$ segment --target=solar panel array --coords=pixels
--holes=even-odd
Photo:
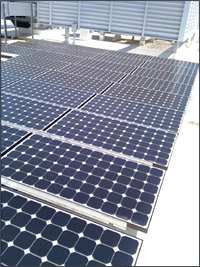
[[[54,207],[5,188],[2,188],[2,195],[1,201],[2,205],[1,212],[2,223],[1,242],[1,262],[7,266],[58,266],[62,265],[67,266],[103,266],[107,265],[120,266],[130,266],[136,262],[141,245],[141,240],[122,234],[100,225]]]
[[[14,188],[3,187],[2,192],[2,265],[35,265],[39,266],[56,265],[81,265],[88,266],[103,265],[126,266],[135,265],[142,241],[125,233],[128,226],[142,231],[147,232],[162,184],[188,102],[199,64],[188,62],[165,59],[150,56],[44,41],[32,40],[28,42],[19,42],[2,46],[2,51],[20,55],[2,63],[2,94],[1,161],[3,184]],[[51,199],[55,199],[62,204],[63,209],[57,204]],[[49,204],[42,202],[44,193]],[[119,224],[125,230],[124,234],[119,228]],[[28,191],[32,197],[26,195]]]

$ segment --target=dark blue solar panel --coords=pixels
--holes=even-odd
[[[134,80],[138,78],[139,80],[142,77],[153,79],[156,79],[164,81],[168,81],[168,87],[174,87],[176,86],[172,83],[178,83],[186,85],[193,85],[195,79],[195,75],[189,75],[177,73],[172,73],[168,71],[164,71],[151,69],[137,68],[132,74],[134,75],[133,80],[131,75],[127,76],[127,80],[128,84],[129,82],[133,83]],[[178,91],[179,94],[183,94],[185,92]],[[151,80],[154,81],[155,84],[155,80]],[[189,91],[189,87],[185,87],[188,88]]]
[[[172,131],[177,132],[181,121],[182,120],[183,112],[151,105],[131,101],[123,100],[117,98],[111,97],[104,95],[98,95],[86,104],[82,109],[86,111],[119,119],[131,122],[142,124],[146,126],[150,126]]]
[[[1,66],[1,75],[9,75],[20,78],[25,78],[23,77],[30,78],[36,76],[43,73],[44,72],[48,70],[49,69],[44,67],[38,66],[40,67],[36,66],[24,65],[23,66],[19,64],[15,64],[11,62],[5,62],[8,64],[3,64],[3,66]]]
[[[150,220],[155,202],[164,173],[164,171],[157,168],[149,167],[145,165],[112,156],[95,151],[37,135],[33,135],[2,158],[2,175],[17,181],[21,181],[26,185],[41,189],[46,192],[80,204],[118,218],[125,221],[141,226],[145,229],[147,228]],[[99,232],[95,230],[97,238]],[[30,206],[28,210],[34,210]],[[61,221],[58,217],[55,221]]]
[[[99,93],[103,91],[109,86],[111,85],[111,82],[100,80],[95,79],[91,79],[87,77],[85,77],[69,74],[62,72],[54,71],[50,71],[46,73],[35,78],[38,82],[39,81],[48,83],[61,86],[65,86],[69,88],[78,89],[86,91]]]
[[[69,113],[48,130],[48,132],[67,138],[71,138],[77,141],[81,141],[85,143],[110,150],[130,156],[141,159],[153,162],[163,166],[168,166],[169,159],[176,136],[176,134],[169,133],[159,130],[149,128],[116,120],[78,111],[73,111]]]
[[[142,63],[147,60],[151,59],[151,56],[135,54],[133,53],[129,53],[117,51],[107,50],[107,52],[103,55],[97,55],[92,59],[95,59],[103,61],[111,62],[124,65],[135,66],[138,64],[138,61],[142,61],[140,62]]]
[[[1,153],[4,152],[18,141],[23,137],[27,135],[28,133],[28,132],[7,126],[3,125],[1,127]]]
[[[37,49],[30,48],[18,46],[8,45],[10,44],[3,45],[2,43],[1,48],[1,52],[9,53],[14,54],[21,55],[25,55],[32,54],[38,51]]]
[[[182,65],[178,64],[174,64],[172,65],[164,64],[153,62],[149,61],[151,62],[146,62],[142,67],[142,68],[147,69],[157,70],[170,72],[172,73],[176,73],[181,75],[182,74],[187,75],[196,76],[197,71],[199,67],[199,64],[192,63],[180,66]]]
[[[107,50],[103,49],[96,48],[92,47],[81,46],[76,44],[75,46],[72,44],[66,44],[65,42],[61,43],[55,42],[51,42],[43,40],[30,40],[27,42],[16,42],[9,45],[12,46],[18,46],[22,47],[29,48],[37,49],[50,52],[59,53],[67,54],[67,52],[70,52],[69,57],[74,52],[86,52],[90,54],[103,54],[107,52]]]
[[[4,225],[2,229],[1,236],[2,244],[1,248],[2,252],[1,259],[3,265],[12,266],[104,266],[107,264],[110,266],[130,266],[135,265],[142,242],[138,239],[119,232],[114,231],[108,228],[76,216],[74,214],[60,210],[41,202],[37,201],[19,193],[2,188],[2,198],[5,199],[9,194],[9,199],[3,202],[3,206],[1,212]],[[27,209],[29,205],[38,207],[31,214]],[[61,226],[57,218],[67,218]],[[13,203],[18,203],[23,201],[19,208],[13,207]],[[22,225],[22,218],[26,218]],[[13,210],[13,214],[11,214],[9,209]],[[49,218],[45,217],[48,212]]]
[[[55,106],[51,104],[34,101],[20,97],[9,95],[6,94],[2,92],[1,97],[1,115],[2,120],[3,120],[14,123],[28,127],[38,129],[42,129],[54,120],[65,112],[67,111],[67,109],[61,107]]]
[[[13,83],[22,79],[21,77],[18,77],[11,75],[1,73],[1,88],[8,85]]]
[[[52,69],[60,68],[73,63],[77,63],[81,62],[84,58],[80,57],[77,57],[71,54],[58,54],[53,52],[43,51],[37,51],[39,52],[32,54],[34,55],[27,55],[27,56],[12,58],[14,59],[8,61],[11,62],[18,64],[21,64],[35,66],[42,66],[46,68],[54,68]]]
[[[95,58],[93,59],[85,59],[81,62],[81,66],[86,67],[97,69],[105,69],[113,72],[128,73],[132,72],[135,68],[143,64],[145,62],[141,61],[135,61],[135,66],[124,65],[122,64],[117,64],[117,62],[114,63],[112,62],[97,60]]]
[[[93,79],[95,79],[107,81],[116,82],[121,79],[124,75],[124,73],[109,71],[111,70],[93,68],[87,67],[81,64],[82,65],[75,65],[71,64],[71,65],[65,67],[58,70],[58,71],[63,72],[69,75],[71,74],[85,77]]]
[[[190,94],[194,80],[194,77],[192,77],[191,83],[186,85],[187,84],[179,83],[175,83],[172,81],[167,81],[164,79],[153,79],[153,77],[149,77],[143,76],[145,77],[134,75],[135,73],[131,75],[127,75],[121,82],[121,84],[130,86],[134,87],[138,87],[137,89],[138,91],[142,91],[144,89],[153,90],[168,93],[178,94],[178,95],[187,97],[188,98]],[[184,74],[183,77],[187,78]],[[179,79],[181,76],[179,75],[178,75]],[[143,68],[142,70],[145,72]]]
[[[35,80],[29,80],[25,79],[20,82],[13,85],[9,86],[4,89],[4,92],[9,93],[16,94],[19,96],[28,97],[34,99],[40,100],[51,103],[56,104],[67,107],[75,108],[77,107],[93,95],[93,94],[88,92],[77,90],[70,89],[62,86],[58,86],[45,83],[42,83]]]
[[[124,100],[126,99],[126,100],[138,102],[169,108],[177,110],[184,111],[186,107],[188,100],[188,96],[186,97],[181,95],[163,92],[154,90],[152,86],[152,90],[147,89],[143,89],[142,87],[131,86],[127,84],[115,84],[109,88],[104,94]],[[140,82],[142,82],[144,78],[139,78]],[[156,84],[158,80],[156,80]]]
[[[149,60],[153,63],[156,63],[168,65],[182,67],[180,66],[187,67],[193,67],[199,64],[191,62],[185,61],[184,61],[173,59],[165,58],[157,57],[153,57]]]

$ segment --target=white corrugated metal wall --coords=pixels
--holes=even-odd
[[[182,41],[186,40],[193,30],[195,25],[197,25],[198,15],[198,10],[196,7],[196,1],[46,1],[38,1],[38,23],[59,26],[70,26],[74,22],[78,24],[78,28],[84,29],[88,29],[106,32],[143,36],[171,40],[177,40]],[[189,7],[189,11],[185,10]]]

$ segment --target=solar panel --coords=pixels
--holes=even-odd
[[[8,45],[2,45],[1,43],[1,52],[4,52],[13,54],[24,55],[32,54],[36,52],[38,51],[35,49],[16,46],[12,46],[7,44]]]
[[[1,245],[2,253],[1,259],[2,263],[8,266],[58,266],[62,265],[67,266],[103,266],[107,265],[111,266],[130,266],[135,265],[142,244],[141,240],[113,230],[109,228],[85,219],[45,203],[26,196],[17,192],[2,188],[2,204],[3,206],[1,211],[2,219]]]
[[[1,73],[1,88],[5,87],[6,86],[22,79],[23,78],[11,75]]]
[[[44,72],[48,70],[48,68],[25,65],[22,66],[18,64],[14,64],[9,62],[8,63],[1,66],[1,75],[9,75],[11,76],[24,78],[25,77],[30,78],[38,75],[43,73]]]
[[[2,92],[1,95],[1,107],[2,111],[1,115],[3,120],[13,123],[17,123],[18,125],[22,125],[28,127],[38,129],[42,129],[58,117],[67,111],[67,109],[50,104],[36,101],[16,96],[9,95]]]
[[[177,94],[168,93],[154,90],[144,89],[141,87],[135,86],[131,86],[123,84],[113,84],[104,94],[112,97],[116,97],[120,99],[144,103],[173,109],[183,111],[185,110],[188,101],[188,97]],[[141,80],[146,78],[142,78]]]
[[[35,55],[34,57],[26,56],[21,57],[17,57],[10,59],[8,63],[9,63],[11,67],[12,67],[11,63],[17,65],[24,65],[22,66],[17,66],[17,67],[22,68],[26,65],[27,66],[28,64],[28,68],[32,69],[32,66],[37,67],[48,69],[57,69],[65,66],[70,64],[72,63],[66,62],[68,61],[64,62],[59,60],[51,60],[47,58],[43,58],[39,60],[38,56]],[[69,61],[71,62],[71,59],[73,62],[73,60],[72,56]],[[81,61],[76,59],[76,61],[74,62]],[[7,61],[6,62],[7,64]]]
[[[12,146],[17,142],[27,135],[28,133],[27,131],[21,130],[7,126],[3,125],[1,125],[1,153],[5,152],[6,150]]]
[[[114,55],[110,55],[111,52],[109,50],[106,54],[102,55],[95,55],[97,56],[93,57],[93,60],[99,60],[107,62],[112,62],[118,64],[126,65],[131,66],[136,66],[134,65],[138,64],[138,60],[141,61],[141,65],[145,60],[147,60],[152,57],[148,56],[147,56],[135,54],[126,53],[115,51],[111,51],[117,53]]]
[[[126,121],[131,122],[142,124],[146,126],[150,126],[167,130],[178,132],[181,121],[182,120],[183,112],[151,105],[125,100],[120,99],[103,95],[97,95],[94,99],[90,100],[82,109],[89,112],[114,118]]]
[[[151,69],[138,68],[133,72],[134,78],[135,80],[136,76],[148,77],[152,79],[153,78],[155,79],[168,81],[177,83],[193,85],[195,78],[195,76],[183,74],[177,73],[173,73],[165,71],[158,71]],[[132,83],[131,77],[132,79],[131,75],[130,75],[125,78]],[[138,79],[141,79],[141,77],[138,77]]]
[[[120,64],[117,64],[117,62],[113,63],[112,62],[104,61],[93,59],[86,59],[81,62],[81,66],[86,67],[84,66],[91,68],[103,69],[112,70],[112,72],[117,72],[128,73],[132,72],[135,68],[143,64],[145,62],[143,61],[135,61],[135,65],[133,66],[124,65]]]
[[[2,177],[7,177],[14,180],[35,188],[69,201],[110,216],[134,225],[140,226],[143,229],[147,229],[150,221],[160,186],[165,172],[163,170],[120,158],[75,145],[34,134],[2,158]]]
[[[170,93],[174,94],[178,94],[182,96],[189,96],[192,88],[193,82],[190,84],[184,84],[167,81],[163,79],[154,79],[150,77],[143,77],[135,75],[128,75],[119,83],[124,84],[131,86],[133,86],[142,87],[137,89],[141,91],[143,89],[154,90],[162,92]]]
[[[64,63],[67,65],[71,64],[72,63],[77,63],[81,62],[84,58],[78,57],[73,54],[60,54],[48,51],[42,51],[44,50],[40,51],[39,51],[33,55],[30,55],[26,57],[26,58],[30,60],[30,62],[34,62],[32,63],[39,61],[47,62],[48,63],[50,61],[54,61],[56,66],[60,61],[62,67],[63,63]],[[20,57],[22,61],[25,60],[25,57]]]
[[[52,104],[56,104],[62,107],[67,107],[76,108],[93,95],[93,94],[85,91],[77,90],[70,89],[63,86],[58,86],[45,83],[42,83],[35,80],[31,80],[23,79],[23,80],[10,86],[6,87],[3,91],[4,92],[14,94],[16,95],[38,100],[40,101],[42,99],[43,102],[52,103]]]
[[[198,69],[198,65],[200,64],[192,65],[180,66],[172,65],[157,63],[156,62],[154,63],[150,61],[151,62],[147,62],[141,67],[147,69],[152,69],[164,71],[168,71],[169,72],[182,74],[196,76],[197,71]]]
[[[116,82],[123,78],[124,77],[124,73],[121,73],[110,71],[103,69],[95,69],[84,66],[76,65],[72,65],[72,64],[58,70],[59,72],[63,72],[68,74],[69,75],[77,75],[93,79],[95,79],[107,81]]]
[[[103,91],[112,84],[111,82],[95,79],[91,79],[87,77],[83,77],[56,71],[50,71],[46,73],[35,78],[35,80],[52,84],[61,86],[65,86],[69,88],[84,90],[85,91],[99,93]]]
[[[119,59],[136,60],[145,61],[150,59],[153,57],[146,55],[141,55],[132,53],[128,53],[120,51],[107,50],[106,54],[104,56],[103,54],[102,60],[106,59],[106,58],[110,60],[111,58],[111,60],[115,59],[115,60]],[[98,55],[94,58],[100,58],[100,55]]]
[[[92,145],[106,149],[129,156],[153,162],[163,166],[167,166],[176,135],[171,133],[167,133],[163,131],[136,125],[125,122],[121,122],[115,119],[102,117],[97,115],[73,110],[51,127],[48,131],[49,133],[54,134]]]
[[[192,62],[184,61],[173,59],[166,58],[156,57],[152,57],[150,60],[151,62],[156,63],[168,65],[175,66],[180,66],[178,67],[182,66],[187,67],[195,66],[199,65],[199,64]]]

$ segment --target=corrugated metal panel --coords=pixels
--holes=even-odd
[[[73,22],[78,23],[78,27],[84,29],[88,29],[116,33],[143,36],[163,39],[183,41],[184,37],[191,33],[197,24],[197,16],[198,14],[197,1],[52,1],[48,2],[42,1],[38,1],[38,23],[59,26],[70,26]],[[190,12],[189,11],[191,2],[195,2],[192,5]]]
[[[73,22],[76,23],[78,22],[79,3],[78,1],[52,1],[52,8],[51,25],[60,26],[71,26]]]
[[[180,26],[181,24],[182,15],[184,7],[184,1],[177,2],[171,1],[149,1],[148,9],[145,27],[144,34],[144,36],[167,39],[178,40]]]
[[[143,26],[144,15],[146,3],[146,1],[113,1],[112,17],[111,22],[111,32],[118,33],[134,35],[141,35]]]
[[[111,1],[81,1],[81,5],[80,24],[80,28],[98,30],[108,32],[109,30],[109,25],[110,11]]]
[[[49,26],[50,22],[50,1],[38,1],[37,12],[37,22],[40,24],[48,24]]]
[[[185,40],[190,37],[191,37],[191,36],[196,30],[198,25],[199,17],[199,2],[197,1],[191,1],[191,3],[188,17],[185,31],[184,40]]]

